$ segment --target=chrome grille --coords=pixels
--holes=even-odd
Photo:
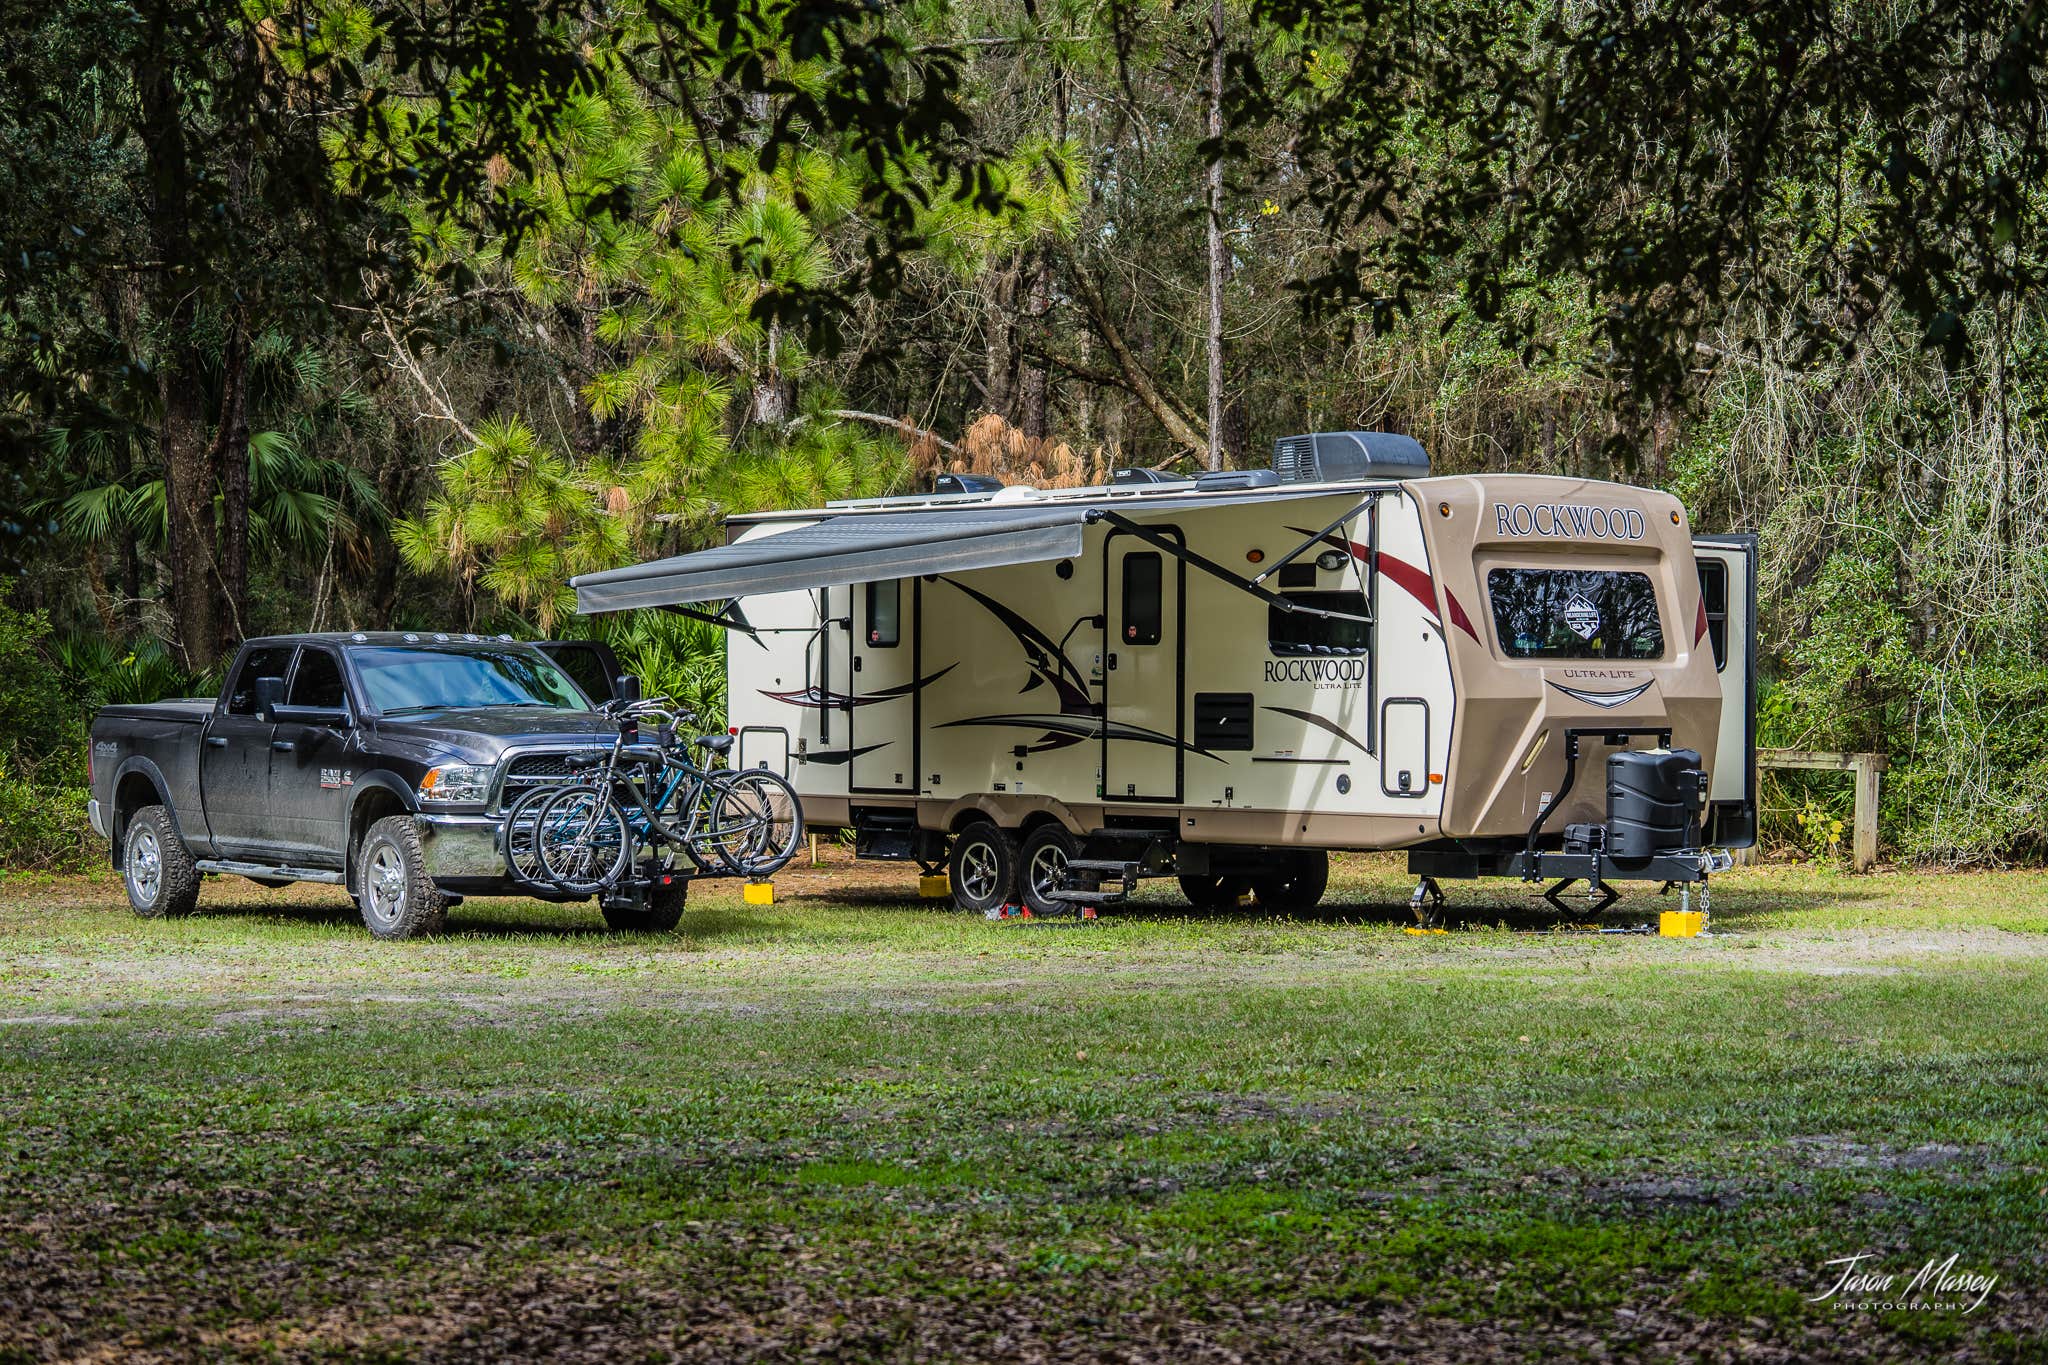
[[[563,784],[582,776],[585,770],[572,771],[566,761],[572,755],[579,756],[601,752],[593,747],[579,750],[528,752],[515,755],[507,764],[500,786],[499,809],[507,808],[527,792],[538,786]]]

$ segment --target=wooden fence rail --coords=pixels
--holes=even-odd
[[[1851,753],[1779,749],[1757,751],[1756,759],[1759,769],[1842,771],[1854,773],[1854,806],[1851,853],[1853,867],[1860,872],[1870,871],[1877,861],[1880,776],[1889,765],[1883,755],[1872,753]]]

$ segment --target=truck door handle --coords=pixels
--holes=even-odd
[[[227,747],[228,741],[226,737],[222,736],[207,736],[206,743],[209,747],[222,748]]]
[[[283,752],[292,752],[295,748],[295,742],[286,740],[272,740],[271,747],[274,751]]]

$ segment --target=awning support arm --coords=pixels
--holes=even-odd
[[[727,601],[715,615],[691,607],[678,604],[663,604],[656,609],[704,622],[723,629],[736,630],[758,640],[758,631],[746,620],[736,598]]]
[[[1379,495],[1375,493],[1367,495],[1365,499],[1320,530],[1307,538],[1273,564],[1249,581],[1260,585],[1267,578],[1317,544],[1331,533],[1374,505]]]
[[[1285,612],[1372,624],[1371,616],[1326,610],[1308,606],[1246,579],[1169,537],[1111,510],[1096,508],[1085,513],[1089,522],[1104,521],[1152,545],[1194,567]]]

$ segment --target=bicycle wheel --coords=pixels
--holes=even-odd
[[[540,861],[535,837],[541,808],[559,789],[551,786],[542,786],[523,794],[506,812],[501,829],[502,849],[508,873],[514,881],[540,889],[553,889],[553,885]]]
[[[712,807],[705,841],[732,873],[758,879],[779,870],[794,857],[803,836],[802,812],[796,791],[785,779],[764,769],[747,769],[721,782]]]
[[[624,874],[631,855],[632,844],[624,814],[610,796],[591,786],[570,786],[557,791],[542,806],[535,822],[535,853],[546,878],[560,889],[577,894],[594,894],[609,888]]]

